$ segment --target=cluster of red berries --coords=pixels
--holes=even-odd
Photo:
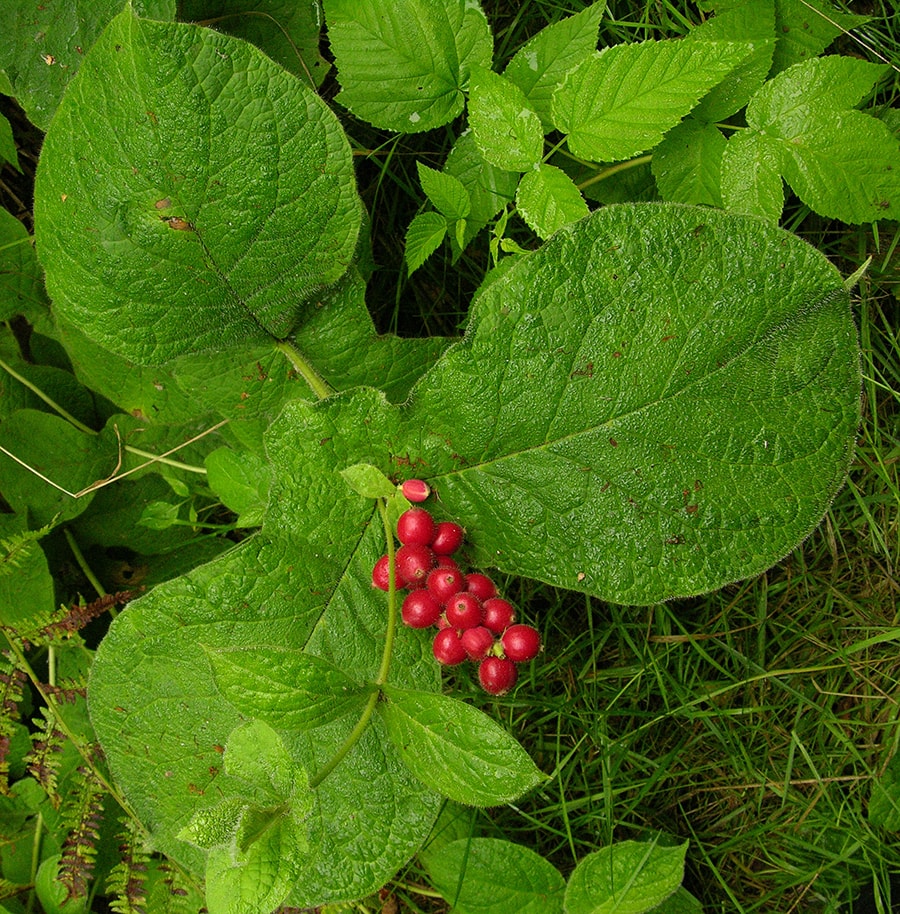
[[[448,521],[437,522],[425,508],[414,507],[401,514],[397,524],[397,537],[401,544],[395,554],[396,587],[407,591],[400,613],[404,623],[414,628],[437,627],[432,647],[435,658],[444,665],[457,665],[468,659],[478,663],[479,683],[488,692],[499,696],[512,688],[517,679],[517,664],[535,659],[541,648],[539,632],[529,625],[515,624],[515,607],[500,596],[494,582],[484,574],[475,572],[465,573],[452,557],[463,543],[464,531],[458,524]],[[431,489],[421,480],[408,480],[402,484],[402,492],[409,502],[418,503],[427,499]],[[389,560],[386,554],[374,566],[372,575],[373,585],[385,591],[389,589]]]

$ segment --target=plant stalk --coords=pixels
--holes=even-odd
[[[302,376],[318,399],[325,399],[336,391],[321,377],[297,347],[285,340],[275,340],[274,345],[275,349],[281,352],[290,362],[293,368]]]

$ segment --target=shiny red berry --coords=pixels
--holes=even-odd
[[[474,572],[465,575],[465,591],[475,594],[482,602],[498,596],[498,592],[497,587],[491,579],[483,574]]]
[[[539,632],[529,625],[518,624],[508,627],[501,637],[501,643],[505,656],[510,660],[516,662],[526,662],[535,658],[541,649],[541,642]]]
[[[516,683],[518,674],[515,664],[510,660],[493,656],[488,656],[483,659],[479,665],[478,671],[479,681],[483,689],[492,695],[501,695],[509,691]]]
[[[397,536],[402,544],[428,546],[436,532],[436,525],[431,514],[423,508],[414,507],[401,514],[397,523]]]
[[[483,607],[483,625],[496,634],[502,634],[515,620],[515,609],[507,600],[497,597],[484,601]]]
[[[446,628],[437,633],[433,641],[433,653],[436,660],[443,665],[456,665],[463,662],[467,657],[466,651],[461,642],[459,633],[454,628]]]
[[[427,483],[419,479],[410,479],[404,481],[401,486],[402,495],[410,502],[415,503],[419,503],[423,502],[429,497],[431,490]]]
[[[378,560],[373,568],[372,575],[372,582],[375,587],[385,591],[389,591],[389,557],[385,555]]]
[[[404,623],[413,628],[426,628],[436,624],[441,614],[441,606],[433,595],[426,589],[419,589],[413,591],[406,596],[401,607],[401,616]]]
[[[487,653],[494,644],[494,634],[486,628],[482,626],[478,626],[462,631],[461,642],[467,653],[469,659],[477,661],[485,657]]]
[[[438,555],[451,555],[459,549],[464,539],[464,529],[459,525],[450,521],[442,521],[436,525],[430,544],[431,549]]]
[[[458,570],[460,570],[457,562],[451,557],[447,555],[436,555],[436,567],[443,568],[452,568]]]
[[[482,606],[480,601],[472,594],[461,592],[450,598],[445,605],[445,616],[450,625],[458,629],[464,630],[480,625],[482,621]]]
[[[417,545],[403,545],[397,550],[395,558],[397,577],[402,584],[409,587],[423,586],[428,573],[433,568],[435,559],[433,554],[427,546]]]
[[[427,575],[425,586],[434,596],[440,604],[444,604],[452,597],[463,590],[465,578],[461,571],[457,568],[446,568],[438,566]]]

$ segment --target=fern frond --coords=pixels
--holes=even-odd
[[[32,738],[32,747],[26,758],[26,769],[44,789],[52,805],[58,809],[62,801],[58,789],[58,778],[65,738],[64,734],[56,727],[55,720],[45,707],[41,707],[43,718],[35,718],[32,722],[37,729]]]
[[[77,776],[69,787],[68,797],[61,814],[61,824],[66,833],[58,869],[58,879],[68,890],[67,900],[87,898],[93,873],[99,838],[99,829],[103,815],[104,791],[94,772],[88,766],[79,766],[76,770]]]
[[[0,576],[13,573],[32,553],[37,546],[38,541],[52,530],[52,523],[35,530],[27,530],[19,532],[8,538],[0,538]]]
[[[143,845],[143,837],[138,827],[132,820],[128,820],[123,831],[119,835],[119,850],[121,858],[108,875],[106,885],[106,893],[112,896],[108,903],[111,911],[117,914],[146,914],[147,910],[146,882],[150,858]]]
[[[19,704],[23,698],[26,679],[25,673],[20,669],[5,654],[0,656],[0,795],[8,795],[9,789],[8,777],[9,773],[9,753],[15,724],[19,719]]]

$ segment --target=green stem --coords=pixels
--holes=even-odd
[[[608,178],[620,172],[651,161],[653,155],[647,154],[628,161],[617,164],[604,169],[593,177],[582,182],[578,185],[579,189],[583,189],[588,186],[592,185]]]
[[[157,455],[151,452],[147,451],[128,445],[122,447],[128,452],[148,459],[154,462],[163,464],[188,472],[199,474],[206,475],[207,471],[205,467],[187,464],[179,461]]]
[[[292,366],[305,380],[314,394],[320,399],[325,399],[336,391],[321,377],[298,349],[288,341],[276,340],[274,344],[275,349],[281,352],[290,362]]]
[[[310,780],[309,785],[311,789],[315,789],[333,772],[359,740],[367,727],[381,695],[381,687],[386,683],[389,672],[397,621],[397,598],[395,556],[395,546],[385,499],[378,499],[377,506],[384,526],[389,560],[388,618],[382,659],[372,692],[360,717],[353,729],[332,757]]]
[[[82,572],[93,587],[99,597],[105,597],[107,593],[98,579],[93,572],[80,549],[76,540],[68,528],[64,528],[64,535],[69,546],[78,565]]]

